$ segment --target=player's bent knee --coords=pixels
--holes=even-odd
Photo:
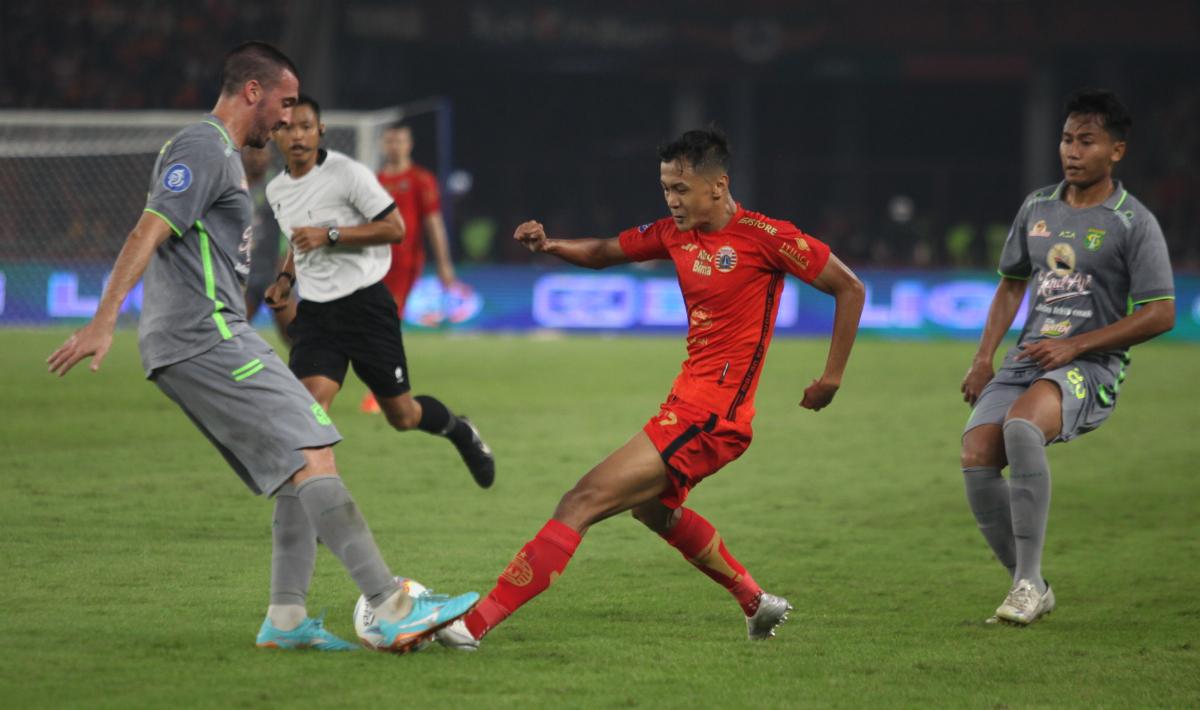
[[[982,425],[968,431],[963,437],[960,455],[960,463],[963,468],[980,467],[1003,467],[1006,463],[1002,429],[996,425]]]
[[[678,517],[679,511],[671,509],[656,500],[652,502],[635,507],[630,511],[633,517],[648,528],[659,534],[664,534],[669,531]]]
[[[338,475],[332,447],[327,447],[303,449],[301,451],[305,458],[305,465],[291,477],[290,482],[294,485],[298,485],[310,478],[321,476]]]

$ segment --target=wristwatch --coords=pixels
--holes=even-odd
[[[335,227],[328,230],[328,235],[329,246],[333,247],[337,245],[340,238],[340,234],[339,230]]]

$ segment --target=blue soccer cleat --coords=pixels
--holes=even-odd
[[[324,615],[318,618],[307,618],[293,630],[281,631],[272,624],[269,618],[264,620],[256,640],[256,645],[261,648],[296,649],[311,648],[322,651],[357,651],[357,646],[339,638],[323,628]]]
[[[382,637],[375,647],[378,650],[402,654],[410,651],[423,642],[431,640],[435,632],[467,614],[480,598],[476,592],[469,592],[455,597],[426,593],[411,597],[413,610],[405,617],[393,622],[380,621],[368,628],[368,632]]]

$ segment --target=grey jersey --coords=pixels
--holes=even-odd
[[[1017,345],[1045,338],[1069,336],[1103,328],[1128,315],[1137,304],[1174,297],[1173,278],[1164,237],[1155,216],[1116,181],[1114,193],[1101,205],[1075,210],[1062,200],[1066,182],[1033,192],[1018,212],[1003,249],[998,270],[1002,276],[1031,280],[1032,293],[1028,315]],[[1127,349],[1086,354],[1083,359],[1103,363],[1115,372],[1126,358]]]
[[[220,119],[210,115],[177,133],[161,150],[152,172],[146,210],[165,220],[175,234],[156,249],[144,277],[143,308],[139,325],[139,345],[146,373],[205,352],[219,342],[251,329],[245,319],[244,288],[249,271],[252,205],[240,156]]]

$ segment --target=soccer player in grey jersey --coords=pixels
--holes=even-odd
[[[1051,491],[1046,445],[1068,441],[1099,426],[1113,411],[1130,360],[1129,348],[1170,330],[1174,325],[1174,286],[1165,240],[1155,217],[1113,177],[1114,166],[1124,157],[1131,117],[1116,95],[1108,91],[1079,91],[1068,98],[1059,150],[1065,180],[1031,194],[1018,212],[1002,252],[999,269],[1001,277],[974,360],[961,385],[965,401],[974,406],[962,438],[961,461],[968,501],[983,535],[1012,578],[1009,594],[989,620],[1028,625],[1055,608],[1055,595],[1042,575],[1041,562]],[[993,371],[994,354],[1021,305],[1028,284],[1031,293],[1029,313],[1017,344],[1005,354],[1000,371]],[[1006,463],[1011,471],[1007,482],[999,473]]]
[[[211,115],[181,131],[161,149],[153,171],[146,208],[120,252],[94,318],[48,357],[49,370],[62,376],[85,357],[92,356],[91,370],[97,370],[110,347],[120,305],[144,273],[144,306],[139,325],[139,346],[146,375],[185,412],[253,492],[275,496],[270,606],[256,642],[262,647],[346,650],[356,648],[324,630],[321,620],[309,618],[304,605],[319,539],[339,558],[374,608],[384,650],[407,651],[468,610],[479,596],[472,593],[450,599],[428,596],[410,598],[396,581],[381,556],[370,531],[337,472],[331,447],[341,439],[327,415],[245,320],[244,287],[249,268],[251,204],[239,151],[242,144],[264,148],[273,130],[287,121],[298,96],[299,81],[293,63],[275,48],[260,42],[248,42],[232,50],[225,59],[221,94]]]

